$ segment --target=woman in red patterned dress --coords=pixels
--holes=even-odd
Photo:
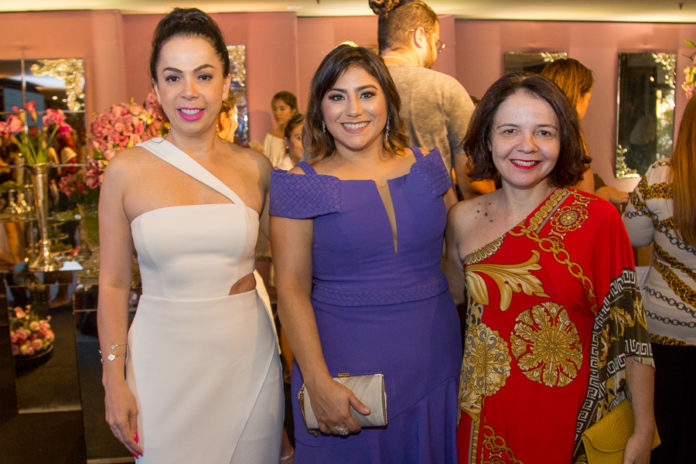
[[[630,395],[635,421],[634,432],[625,448],[625,463],[648,463],[654,427],[652,395],[654,369],[644,313],[636,280],[631,246],[618,213],[609,203],[571,188],[581,177],[587,160],[575,112],[564,95],[552,82],[540,76],[513,74],[502,77],[486,93],[474,113],[464,144],[472,162],[470,177],[475,180],[500,179],[502,188],[472,200],[461,202],[450,210],[447,233],[448,261],[453,286],[466,282],[468,298],[467,327],[459,400],[461,414],[458,436],[460,462],[541,463],[585,462],[581,433]]]

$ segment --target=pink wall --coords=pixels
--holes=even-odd
[[[89,115],[115,102],[124,100],[126,96],[126,87],[124,77],[124,65],[122,17],[118,11],[79,11],[71,12],[1,13],[0,15],[0,59],[19,59],[23,55],[25,59],[42,58],[84,58],[86,79],[86,110]]]
[[[456,20],[450,16],[441,16],[441,37],[447,44],[434,69],[454,75],[472,95],[480,96],[502,74],[504,51],[564,51],[594,70],[595,78],[592,100],[584,125],[594,169],[609,183],[630,190],[637,181],[613,179],[613,165],[615,138],[617,53],[658,50],[678,53],[678,86],[683,80],[682,70],[687,64],[687,57],[694,51],[684,44],[684,39],[696,40],[696,25],[684,24],[544,22],[522,21],[478,21]],[[161,15],[124,15],[117,11],[73,11],[63,12],[0,13],[0,59],[17,59],[24,53],[25,58],[83,57],[86,65],[86,104],[88,115],[131,97],[141,102],[150,88],[148,65],[152,32]],[[260,141],[273,126],[270,111],[270,99],[278,90],[288,90],[298,95],[301,110],[305,108],[310,79],[321,59],[336,44],[348,40],[367,46],[377,45],[377,16],[314,18],[297,18],[294,13],[219,13],[213,15],[220,25],[228,43],[247,45],[247,80],[251,138]],[[683,92],[677,90],[677,123],[686,104]]]
[[[593,158],[593,169],[609,184],[629,191],[637,184],[637,179],[615,179],[613,173],[614,154],[616,141],[616,99],[619,52],[664,51],[678,54],[677,68],[676,117],[677,126],[687,102],[680,87],[684,77],[681,71],[687,64],[685,56],[695,51],[684,44],[684,39],[696,39],[696,25],[687,24],[604,23],[507,21],[456,21],[457,77],[472,95],[482,96],[485,91],[503,72],[503,54],[508,51],[566,51],[570,57],[576,58],[592,70],[595,78],[591,102],[583,124],[590,153]]]

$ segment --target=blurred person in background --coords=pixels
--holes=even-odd
[[[655,415],[662,442],[653,452],[652,464],[664,464],[693,462],[696,455],[696,441],[693,436],[693,421],[696,416],[696,396],[693,387],[696,383],[696,97],[691,97],[684,112],[678,136],[672,157],[658,160],[651,165],[631,195],[622,218],[634,247],[653,246],[650,268],[643,289],[643,299],[657,370],[655,384]]]

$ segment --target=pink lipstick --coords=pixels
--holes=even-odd
[[[205,111],[201,108],[190,108],[182,107],[177,110],[182,119],[189,121],[194,121],[200,119],[203,115]]]

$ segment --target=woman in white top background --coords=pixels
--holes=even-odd
[[[652,454],[651,464],[692,462],[696,453],[696,442],[693,438],[693,419],[696,415],[696,396],[692,388],[696,381],[696,182],[696,96],[687,103],[672,157],[658,160],[652,164],[631,195],[623,217],[632,245],[639,248],[653,244],[651,263],[646,282],[642,287],[643,299],[656,367],[655,384],[655,416],[662,443]]]
[[[284,139],[284,129],[287,123],[293,115],[297,113],[297,99],[295,95],[287,91],[280,91],[274,95],[271,104],[274,120],[278,126],[265,135],[263,149],[265,154],[269,159],[274,167],[278,167],[286,152],[286,145]]]

